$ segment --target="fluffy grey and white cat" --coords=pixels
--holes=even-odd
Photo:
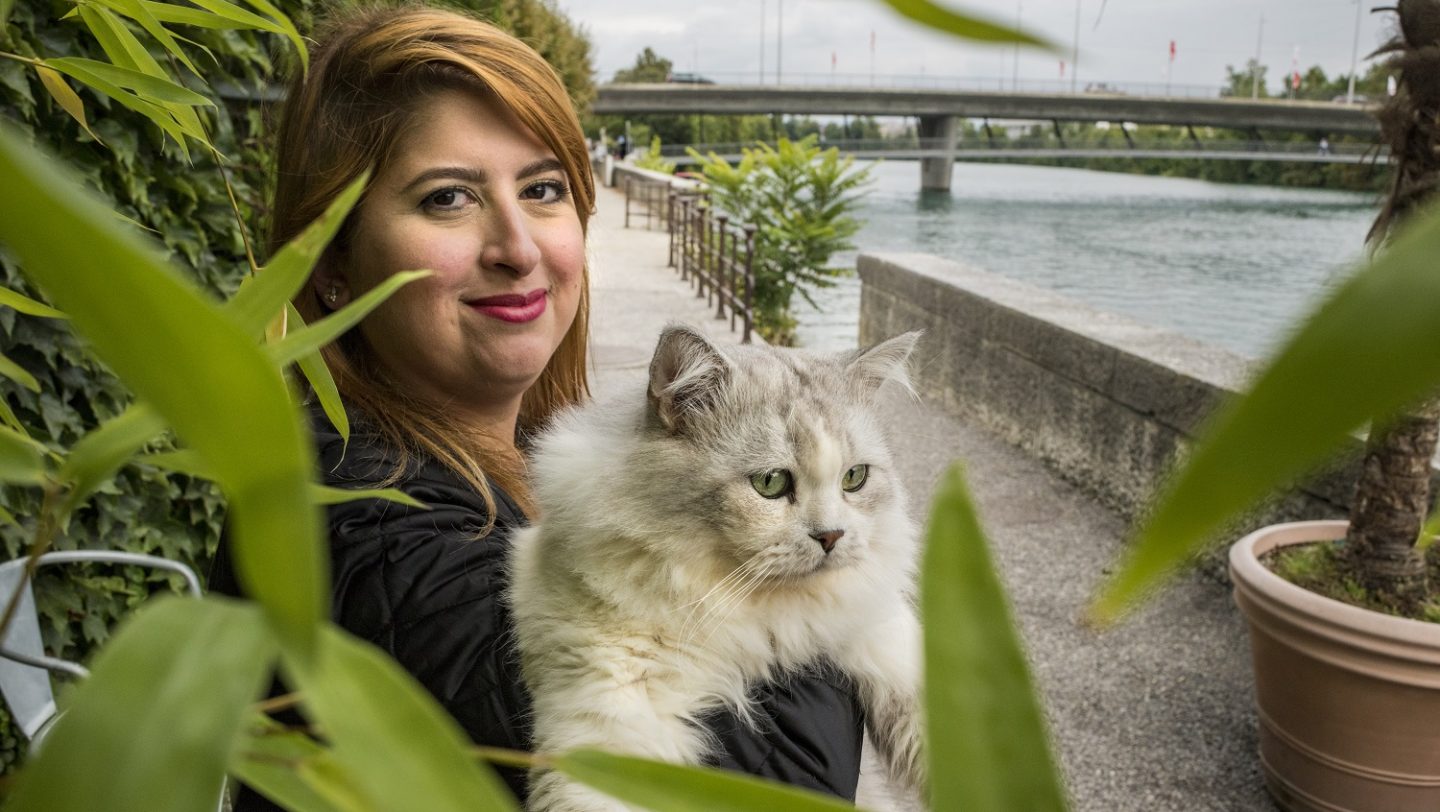
[[[532,466],[542,521],[514,538],[512,599],[524,675],[534,697],[535,747],[546,753],[587,746],[689,764],[701,763],[712,741],[695,720],[699,714],[724,704],[747,716],[747,688],[824,657],[854,681],[866,711],[870,736],[896,780],[919,790],[925,781],[920,729],[920,634],[912,598],[917,532],[877,421],[876,394],[888,380],[908,384],[904,366],[919,334],[909,333],[866,350],[826,357],[751,345],[720,348],[689,328],[673,326],[663,331],[650,369],[648,399],[614,406],[593,406],[565,413],[538,443]],[[627,807],[549,771],[537,776],[529,804],[537,812],[589,812]]]

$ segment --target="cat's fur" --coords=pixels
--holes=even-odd
[[[590,407],[563,414],[539,442],[532,465],[542,521],[514,538],[512,599],[525,677],[534,697],[535,748],[544,753],[588,746],[689,764],[700,763],[712,742],[695,717],[722,704],[747,713],[747,687],[826,657],[854,682],[867,713],[869,734],[896,779],[919,790],[924,783],[919,704],[922,644],[912,597],[917,533],[876,419],[875,396],[887,379],[906,383],[905,362],[919,334],[908,334],[863,351],[825,357],[763,347],[718,347],[688,328],[671,326],[662,335],[652,363],[648,399],[613,407]],[[536,775],[529,806],[538,812],[586,812],[627,808],[549,771]],[[750,477],[774,468],[793,472],[793,495],[770,499],[760,496]],[[863,487],[844,492],[841,478],[857,463],[870,466]],[[829,552],[813,534],[843,529]]]

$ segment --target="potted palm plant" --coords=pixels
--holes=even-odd
[[[1376,53],[1391,53],[1399,90],[1377,113],[1394,164],[1395,180],[1369,238],[1377,259],[1347,283],[1302,326],[1244,396],[1221,411],[1140,532],[1125,564],[1092,608],[1098,622],[1110,619],[1265,494],[1315,466],[1367,421],[1371,426],[1348,522],[1301,522],[1261,528],[1231,546],[1230,560],[1237,602],[1249,622],[1254,660],[1261,761],[1271,793],[1289,810],[1440,810],[1440,624],[1419,620],[1440,586],[1425,555],[1426,521],[1440,410],[1435,394],[1440,383],[1440,282],[1434,268],[1440,252],[1440,219],[1432,204],[1440,198],[1440,0],[1398,0],[1399,33]],[[1322,541],[1344,591],[1365,595],[1371,608],[1360,608],[1294,585],[1267,568],[1264,558],[1280,549]]]

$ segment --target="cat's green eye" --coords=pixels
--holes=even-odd
[[[854,466],[847,471],[842,479],[842,487],[844,491],[851,492],[858,491],[865,483],[868,477],[868,465],[863,464]]]
[[[750,481],[757,493],[768,499],[775,499],[790,493],[792,486],[792,476],[788,470],[780,469],[773,469],[751,476]]]

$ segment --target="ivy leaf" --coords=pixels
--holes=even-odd
[[[36,65],[36,70],[45,88],[56,102],[97,142],[103,144],[103,140],[91,129],[87,120],[82,100],[57,72],[50,68]]]
[[[25,314],[44,318],[67,319],[67,315],[54,308],[34,300],[6,287],[0,286],[0,305],[7,306]]]

